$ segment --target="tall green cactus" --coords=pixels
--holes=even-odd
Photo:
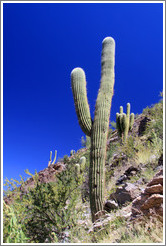
[[[97,219],[97,215],[99,211],[103,211],[104,193],[105,179],[105,175],[104,168],[105,170],[106,147],[109,124],[110,112],[113,93],[114,83],[115,46],[114,38],[108,37],[103,40],[102,45],[101,70],[101,77],[100,88],[98,94],[96,103],[95,110],[94,120],[92,121],[89,108],[87,96],[85,75],[84,71],[80,68],[76,68],[72,70],[71,77],[72,89],[75,105],[77,115],[80,126],[84,133],[91,138],[91,144],[90,163],[89,174],[90,196],[90,202],[92,218],[92,222]]]
[[[120,106],[120,113],[116,113],[116,127],[118,131],[120,137],[122,137],[122,141],[125,142],[126,142],[129,130],[131,130],[134,123],[134,113],[131,113],[131,116],[130,113],[130,103],[127,103],[127,114],[123,113],[123,108],[124,107]]]

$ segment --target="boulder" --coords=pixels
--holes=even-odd
[[[138,134],[140,136],[142,136],[146,129],[147,125],[150,120],[149,118],[145,116],[146,117],[143,117],[139,123]]]
[[[141,215],[147,215],[145,216],[152,215],[154,216],[159,215],[161,218],[163,215],[163,178],[162,173],[163,175],[163,170],[160,170],[147,185],[143,192],[140,195],[140,196],[135,199],[134,200],[132,204],[132,214],[131,219]]]
[[[104,206],[104,209],[108,212],[109,212],[114,209],[117,209],[118,208],[118,204],[113,200],[107,200]]]
[[[144,203],[140,208],[141,210],[145,210],[152,209],[158,207],[160,207],[163,202],[163,195],[158,194],[154,194],[150,196]]]
[[[155,184],[157,185],[148,186],[145,188],[144,193],[155,194],[155,193],[159,194],[163,194],[163,186],[160,184]]]
[[[163,176],[156,176],[158,177],[154,177],[147,185],[147,186],[151,186],[155,185],[160,184],[163,186]]]
[[[122,205],[126,203],[128,200],[129,202],[134,200],[141,192],[140,188],[136,185],[131,183],[126,183],[120,187],[117,188],[115,192],[110,195],[110,199],[115,201],[119,204],[117,205]]]

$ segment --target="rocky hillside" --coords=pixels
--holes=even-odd
[[[107,145],[107,156],[105,168],[106,178],[106,185],[104,211],[103,216],[92,225],[89,206],[89,191],[88,178],[89,156],[90,145],[86,139],[86,146],[78,151],[73,155],[69,157],[65,156],[62,160],[54,164],[48,166],[37,174],[31,177],[4,198],[5,206],[5,225],[8,225],[10,217],[7,213],[12,206],[13,212],[17,207],[24,225],[22,228],[24,242],[70,242],[115,243],[119,242],[123,243],[140,241],[137,242],[162,242],[163,198],[163,166],[162,133],[162,100],[159,103],[145,109],[141,115],[136,116],[132,130],[129,133],[128,138],[126,143],[122,143],[121,139],[118,134],[117,130],[110,130]],[[75,169],[73,169],[83,155],[86,157],[86,164],[79,178],[70,179],[71,171],[76,177]],[[28,209],[32,209],[31,216],[24,218],[23,213],[27,213]],[[47,211],[45,219],[41,219],[40,208],[43,213]],[[19,224],[19,214],[15,211],[13,213]],[[4,241],[8,239],[10,233],[5,231]],[[18,204],[25,204],[26,209],[22,210]],[[58,199],[51,200],[50,194]],[[38,216],[38,219],[34,220],[34,215]],[[160,230],[156,229],[156,225],[159,225]],[[62,203],[58,202],[61,196]],[[67,188],[66,184],[72,189]],[[145,228],[148,224],[149,229]],[[26,202],[29,198],[29,204]],[[59,223],[59,229],[56,223]],[[31,229],[35,230],[34,234]],[[43,196],[44,191],[45,197]]]

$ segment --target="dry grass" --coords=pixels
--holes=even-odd
[[[134,221],[133,223],[129,222],[126,222],[122,219],[121,221],[119,218],[114,220],[111,224],[109,233],[105,233],[105,236],[98,240],[98,243],[162,243],[163,241],[163,225],[161,221],[156,218],[150,218],[150,219],[142,217],[141,221]]]
[[[138,153],[136,155],[136,161],[139,165],[139,163],[145,164],[149,163],[153,161],[155,162],[157,158],[154,154],[150,148],[145,148],[142,150],[138,151]]]

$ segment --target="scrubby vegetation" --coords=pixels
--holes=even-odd
[[[51,182],[45,183],[39,182],[37,172],[33,175],[26,171],[35,181],[34,187],[30,187],[25,193],[19,188],[25,186],[25,180],[21,177],[21,181],[13,180],[6,180],[6,184],[8,188],[4,195],[3,216],[3,237],[4,243],[161,243],[163,239],[162,220],[155,216],[148,217],[144,216],[137,220],[131,221],[124,217],[123,210],[129,208],[132,202],[128,202],[122,206],[119,206],[117,210],[106,211],[106,215],[112,216],[110,220],[98,227],[93,227],[90,211],[88,176],[90,160],[90,142],[88,136],[86,139],[82,138],[83,149],[75,153],[69,157],[67,155],[60,161],[65,165],[65,169],[61,172],[57,173],[55,182]],[[148,119],[145,129],[138,135],[138,129],[130,131],[126,142],[122,143],[115,130],[109,129],[109,141],[107,145],[106,168],[105,172],[106,174],[105,201],[110,194],[116,191],[117,186],[117,180],[131,164],[137,168],[141,166],[140,171],[130,177],[128,182],[133,184],[139,180],[144,180],[144,184],[140,188],[144,188],[145,184],[150,180],[158,170],[159,160],[163,152],[163,102],[161,99],[160,102],[143,110],[143,113],[135,118],[135,122],[140,117],[147,117]],[[75,165],[81,163],[80,159],[83,155],[86,159],[85,167],[81,168],[79,173],[76,172]],[[8,203],[6,197],[12,197],[12,202]]]

